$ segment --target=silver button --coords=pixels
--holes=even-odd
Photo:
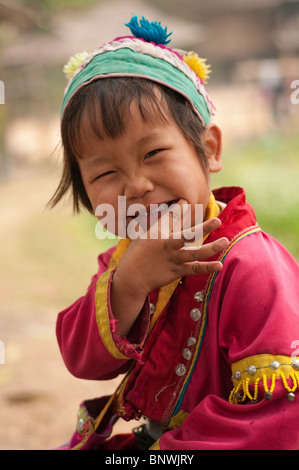
[[[299,371],[299,359],[294,359],[292,362],[292,368],[297,371]]]
[[[270,364],[270,368],[273,370],[275,370],[279,368],[280,367],[280,363],[277,361],[272,361]]]
[[[185,375],[186,371],[186,368],[184,364],[178,364],[176,367],[175,371],[178,376],[182,376]]]
[[[204,295],[203,291],[199,291],[194,295],[194,299],[199,302],[202,302],[204,299]]]
[[[150,306],[150,314],[153,315],[154,314],[156,309],[155,305],[151,303]]]
[[[196,345],[196,338],[192,337],[189,337],[187,341],[187,346],[189,347],[194,345],[195,343]]]
[[[242,375],[241,371],[237,370],[238,371],[235,371],[234,377],[236,380],[240,380],[240,379]]]
[[[256,372],[256,367],[253,365],[252,365],[248,367],[247,371],[249,375],[254,375]]]
[[[287,399],[291,402],[293,402],[295,399],[295,394],[293,392],[289,392],[287,395]]]
[[[83,427],[85,422],[84,421],[81,417],[78,421],[77,426],[77,430],[80,434],[83,431],[84,427]]]
[[[192,356],[191,350],[190,352],[190,349],[186,348],[184,348],[182,352],[182,356],[185,358],[183,359],[190,360]]]
[[[193,308],[190,313],[190,315],[193,321],[199,321],[201,317],[201,311],[197,308]]]

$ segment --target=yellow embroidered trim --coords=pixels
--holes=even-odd
[[[188,417],[189,413],[183,410],[180,410],[177,414],[172,417],[169,423],[168,428],[171,429],[182,427],[182,425],[185,419]]]
[[[160,447],[160,438],[148,449],[151,450],[161,450]]]
[[[96,317],[99,333],[105,346],[112,356],[118,359],[128,359],[128,357],[122,354],[116,346],[112,336],[108,308],[108,300],[107,296],[109,279],[110,279],[111,272],[118,264],[121,258],[125,252],[130,242],[128,239],[121,239],[117,245],[110,259],[109,263],[108,270],[101,275],[97,281],[95,297]]]
[[[110,269],[102,274],[99,278],[97,282],[95,297],[96,319],[100,335],[105,346],[112,356],[118,359],[129,359],[121,353],[115,344],[112,336],[109,316],[108,307],[107,295],[109,279],[110,279],[111,271]]]
[[[153,315],[151,320],[149,333],[151,332],[159,317],[162,312],[166,306],[181,279],[182,278],[180,278],[167,285],[160,288],[158,298],[156,305],[156,309],[154,314]]]
[[[124,254],[130,243],[130,239],[121,239],[118,243],[110,259],[109,264],[109,270],[111,270],[115,268],[118,264],[120,260]]]
[[[264,398],[270,400],[273,396],[277,380],[281,380],[287,392],[287,397],[289,401],[293,401],[295,397],[294,393],[299,387],[299,358],[279,355],[262,354],[262,355],[251,356],[237,362],[232,365],[232,377],[234,387],[230,394],[229,401],[231,404],[243,403],[248,399],[255,403],[259,398],[259,383],[262,382],[264,391]],[[288,384],[287,379],[292,379],[292,387]]]
[[[182,427],[183,423],[187,417],[188,417],[189,413],[183,410],[180,410],[177,414],[172,417],[167,428],[169,430]],[[150,448],[149,450],[160,450],[160,437]]]
[[[211,192],[208,205],[206,211],[205,217],[205,221],[218,216],[220,212],[220,208],[216,201],[214,196]],[[206,237],[207,238],[206,236],[204,239],[204,241]]]

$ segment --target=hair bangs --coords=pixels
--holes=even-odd
[[[154,82],[150,82],[148,79],[132,78],[117,77],[108,79],[103,78],[96,80],[89,85],[88,90],[84,90],[86,96],[82,96],[84,103],[81,115],[77,122],[77,135],[79,139],[80,123],[82,114],[86,112],[87,121],[89,125],[89,129],[100,139],[104,137],[117,138],[125,133],[128,120],[131,116],[131,105],[133,101],[137,100],[142,119],[147,122],[156,122],[157,117],[165,122],[167,119],[166,114],[161,106],[161,102],[162,96]]]

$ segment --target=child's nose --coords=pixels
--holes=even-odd
[[[149,179],[143,175],[136,175],[136,176],[129,178],[126,182],[125,190],[125,194],[124,195],[128,198],[139,198],[143,196],[146,192],[154,190],[153,189],[153,184],[150,179]]]

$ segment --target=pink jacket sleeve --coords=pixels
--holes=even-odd
[[[97,380],[111,379],[127,370],[132,359],[140,361],[143,343],[145,339],[149,324],[149,301],[147,300],[128,336],[122,340],[118,334],[117,323],[110,308],[110,288],[113,277],[114,270],[109,270],[108,266],[113,248],[98,257],[99,271],[92,279],[85,296],[80,297],[74,304],[59,313],[56,328],[56,333],[59,346],[64,362],[70,373],[79,378]]]

